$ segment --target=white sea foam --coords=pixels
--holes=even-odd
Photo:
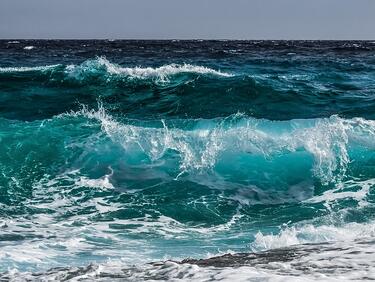
[[[168,82],[171,76],[187,73],[201,75],[209,75],[225,77],[233,76],[232,74],[213,69],[203,66],[199,66],[188,64],[171,64],[153,68],[154,67],[123,67],[113,63],[102,57],[95,59],[86,61],[78,65],[70,65],[66,66],[64,72],[69,78],[77,80],[83,80],[92,75],[96,76],[99,75],[103,76],[103,79],[110,79],[110,77],[122,77],[132,79],[151,79],[157,82],[162,82],[160,83]],[[57,64],[57,65],[26,67],[4,67],[0,68],[0,72],[16,72],[39,71],[49,70],[62,65]],[[33,46],[26,46],[26,50],[30,50],[34,48]]]
[[[206,122],[197,123],[193,130],[185,130],[177,128],[169,128],[164,122],[162,128],[149,128],[120,123],[107,114],[102,107],[97,111],[84,108],[80,111],[69,115],[82,115],[88,118],[99,120],[102,130],[116,142],[122,145],[125,150],[140,150],[152,160],[157,160],[163,157],[168,150],[178,151],[181,159],[180,166],[181,173],[194,170],[211,169],[216,165],[223,153],[233,151],[239,153],[261,155],[268,157],[280,154],[291,153],[303,150],[309,153],[314,158],[313,174],[321,179],[322,183],[337,182],[345,175],[350,160],[347,145],[356,143],[370,148],[374,147],[375,126],[373,121],[368,121],[359,118],[348,120],[339,118],[335,116],[326,119],[308,120],[296,120],[289,122],[274,122],[258,120],[237,116],[231,117],[236,121]]]
[[[115,215],[129,208],[129,202],[113,201],[106,193],[115,186],[111,181],[112,172],[97,178],[89,177],[78,169],[53,177],[48,177],[33,185],[33,197],[23,202],[28,208],[39,211],[49,211],[0,224],[8,234],[30,234],[36,240],[25,240],[3,247],[0,256],[0,261],[3,266],[23,269],[37,266],[43,269],[64,263],[73,266],[78,263],[82,252],[99,261],[109,257],[116,259],[125,258],[124,263],[142,263],[161,257],[155,251],[156,246],[141,238],[151,237],[166,240],[188,240],[192,238],[206,242],[240,226],[242,214],[239,210],[223,223],[210,226],[186,224],[162,213],[129,218],[119,218]],[[158,127],[136,126],[115,120],[100,106],[98,110],[90,110],[85,107],[80,111],[59,116],[58,123],[63,118],[78,119],[99,129],[95,134],[105,135],[131,153],[135,150],[143,152],[152,160],[158,160],[166,156],[169,149],[181,155],[180,170],[189,172],[212,168],[220,160],[222,152],[239,153],[268,157],[299,152],[311,155],[315,163],[312,171],[324,181],[332,181],[324,177],[344,176],[349,161],[349,146],[359,145],[364,148],[374,148],[374,122],[361,119],[343,119],[335,116],[325,119],[276,122],[254,119],[239,115],[224,119],[191,121],[194,125],[188,129],[170,125],[166,121]],[[362,256],[343,251],[340,255],[347,260],[337,257],[334,265],[328,257],[332,252],[328,251],[318,257],[309,254],[310,260],[296,259],[295,263],[323,266],[326,270],[335,265],[353,266],[358,258],[365,262],[370,258],[355,241],[370,239],[375,236],[375,224],[371,221],[367,223],[347,223],[323,224],[314,222],[299,223],[282,229],[276,233],[258,233],[249,250],[259,251],[308,243],[334,242],[337,246],[349,246],[354,251],[359,251]],[[367,208],[363,203],[370,190],[375,184],[373,180],[343,182],[345,187],[336,184],[333,190],[311,198],[304,203],[328,203],[350,198],[358,202],[360,208]],[[272,264],[274,268],[263,268],[246,267],[242,277],[245,281],[251,275],[268,279],[288,279],[296,273],[310,279],[341,277],[339,272],[332,275],[315,270],[305,274],[292,263],[282,261]],[[194,266],[188,270],[179,271],[180,264],[176,264],[177,269],[171,268],[169,279],[203,279],[205,274],[226,280],[237,277],[232,268],[213,269]],[[367,263],[367,268],[357,265],[358,271],[351,274],[354,279],[374,275]],[[100,192],[93,199],[80,192],[86,190]],[[145,273],[131,274],[135,281]],[[160,269],[151,267],[150,272],[158,274]],[[142,198],[141,205],[149,205],[146,198]],[[185,258],[174,254],[173,259]],[[95,222],[95,217],[105,219]],[[96,248],[97,244],[106,248]],[[370,244],[366,249],[373,250]],[[249,232],[249,241],[253,235]],[[354,189],[356,184],[361,189]],[[139,254],[139,248],[144,252]]]
[[[337,188],[326,191],[321,195],[315,196],[305,201],[307,203],[317,203],[321,202],[327,205],[334,204],[339,200],[344,199],[352,199],[357,201],[360,206],[364,206],[368,205],[366,198],[370,192],[371,188],[375,187],[375,179],[372,179],[363,181],[355,180],[357,181],[351,180],[347,181],[343,183],[338,183]],[[356,191],[345,191],[351,188],[356,188],[361,187]]]
[[[334,241],[343,242],[343,243],[361,239],[372,239],[375,235],[375,222],[363,223],[354,223],[348,223],[342,226],[325,225],[317,226],[310,224],[304,224],[300,226],[295,226],[283,228],[278,234],[265,234],[258,232],[255,237],[255,241],[251,245],[251,249],[254,251],[268,250],[278,248],[289,247],[295,245],[311,243],[334,242]]]
[[[43,273],[33,274],[29,272],[20,272],[13,268],[0,278],[6,279],[33,279],[37,278],[48,281],[63,280],[69,277],[69,281],[88,281],[106,279],[113,281],[154,281],[158,280],[169,281],[347,281],[370,280],[375,278],[375,262],[372,250],[373,243],[365,241],[351,243],[346,245],[336,244],[317,246],[301,246],[274,254],[270,253],[271,260],[267,261],[267,254],[248,260],[248,265],[230,266],[201,266],[191,263],[180,263],[169,261],[134,265],[122,260],[111,260],[105,263],[95,263],[88,266],[53,269]],[[278,255],[281,260],[276,260]]]
[[[154,79],[163,82],[168,81],[170,76],[176,75],[182,73],[208,74],[211,75],[228,77],[233,75],[206,67],[187,64],[170,64],[154,68],[150,67],[122,67],[116,64],[114,64],[102,57],[100,57],[94,60],[90,60],[85,62],[80,65],[70,65],[66,67],[66,73],[72,77],[79,79],[84,78],[86,74],[100,70],[104,70],[108,75],[117,75],[139,79]]]
[[[34,66],[36,67],[0,67],[0,73],[25,72],[41,71],[45,71],[53,69],[59,66],[61,66],[57,64],[58,65]]]
[[[91,179],[87,177],[83,176],[81,176],[79,180],[76,183],[76,185],[81,186],[98,188],[99,187],[105,189],[114,189],[113,185],[112,184],[109,179],[113,174],[113,170],[111,170],[111,174],[107,175],[104,175],[103,177],[96,179]]]
[[[35,46],[25,46],[24,49],[27,50],[31,50],[35,48]]]
[[[146,240],[138,239],[158,236],[168,240],[186,240],[199,238],[202,242],[218,235],[223,231],[230,230],[241,217],[241,213],[236,214],[224,224],[207,227],[184,224],[170,217],[162,215],[156,217],[147,215],[143,217],[125,219],[117,218],[107,221],[93,221],[92,217],[104,217],[110,213],[116,212],[127,207],[128,203],[114,202],[104,196],[85,199],[85,194],[77,193],[70,193],[82,187],[88,187],[94,189],[107,189],[103,183],[90,182],[89,178],[82,179],[80,170],[74,170],[51,179],[47,177],[34,185],[33,190],[34,197],[22,203],[32,209],[54,211],[50,213],[36,214],[25,218],[21,217],[1,223],[2,233],[30,235],[34,239],[17,241],[1,248],[0,261],[3,268],[14,269],[5,274],[15,279],[22,277],[32,277],[31,272],[20,272],[16,269],[36,269],[41,272],[54,266],[69,265],[69,269],[54,270],[44,274],[43,279],[59,279],[86,262],[82,262],[80,255],[83,251],[90,260],[105,261],[110,257],[109,262],[90,265],[87,271],[76,271],[74,280],[92,280],[108,273],[119,278],[125,276],[130,280],[140,281],[152,278],[186,281],[198,281],[214,279],[248,281],[252,279],[267,280],[293,281],[293,277],[298,277],[297,281],[359,279],[366,277],[375,277],[373,252],[375,248],[371,241],[375,234],[375,223],[371,221],[367,223],[349,223],[341,225],[314,225],[308,222],[282,228],[280,232],[272,234],[258,233],[248,249],[256,252],[281,248],[290,248],[296,246],[304,250],[302,256],[289,256],[291,260],[280,259],[266,264],[255,264],[251,266],[231,267],[202,267],[192,264],[180,264],[173,262],[163,262],[147,265],[143,263],[162,258],[154,253],[156,246]],[[308,243],[324,243],[331,242],[318,250],[296,245]],[[174,255],[166,258],[177,260],[187,258],[185,253],[178,256]],[[91,214],[81,213],[89,210]],[[96,249],[98,243],[101,247]],[[142,204],[147,204],[144,199]]]

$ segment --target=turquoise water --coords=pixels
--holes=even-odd
[[[201,258],[233,252],[256,252],[306,243],[343,242],[349,242],[372,237],[374,228],[375,142],[374,100],[375,82],[375,44],[367,42],[256,42],[56,41],[21,41],[17,43],[0,41],[0,271],[34,272],[62,266],[70,267],[114,261],[127,265],[170,259]]]

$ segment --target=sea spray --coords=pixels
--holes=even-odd
[[[20,41],[16,43],[0,40],[0,280],[51,279],[114,280],[190,280],[228,279],[291,280],[298,276],[299,280],[354,280],[374,278],[373,260],[375,163],[374,62],[375,45],[369,42],[209,41]]]

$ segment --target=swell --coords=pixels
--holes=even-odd
[[[54,75],[58,78],[63,77],[68,80],[81,82],[89,80],[100,79],[107,81],[111,79],[115,80],[128,79],[151,80],[158,83],[168,82],[170,77],[181,74],[211,75],[214,76],[230,77],[232,74],[202,66],[197,66],[189,64],[171,64],[153,68],[154,67],[122,67],[116,64],[113,64],[103,57],[99,57],[92,60],[88,60],[79,65],[60,65],[62,64],[31,67],[0,67],[0,74],[3,76],[10,76],[24,73],[28,73],[45,76],[48,79],[54,79]]]
[[[357,74],[341,72],[335,69],[331,72],[320,73],[313,69],[310,73],[290,72],[281,69],[280,72],[259,73],[254,69],[224,72],[213,68],[189,64],[171,64],[158,67],[124,67],[110,62],[104,58],[101,57],[74,65],[55,65],[31,67],[0,67],[1,105],[1,116],[10,119],[32,120],[49,118],[66,111],[79,108],[79,103],[95,106],[99,98],[108,108],[134,118],[211,118],[227,116],[239,112],[258,118],[277,120],[326,117],[336,114],[348,118],[360,116],[370,119],[374,118],[375,101],[371,95],[373,89],[371,75],[366,79],[359,79]]]
[[[148,179],[187,180],[214,187],[242,187],[252,185],[262,190],[291,191],[309,187],[316,181],[322,185],[337,184],[352,177],[366,179],[375,176],[372,170],[375,128],[374,121],[359,118],[345,119],[335,116],[319,119],[283,121],[275,122],[262,119],[256,119],[239,114],[223,118],[214,119],[143,121],[111,117],[101,105],[98,110],[90,110],[86,107],[79,111],[60,115],[50,120],[27,123],[2,120],[1,125],[2,163],[3,175],[16,174],[25,179],[38,175],[37,171],[29,171],[41,166],[54,172],[54,168],[69,170],[79,169],[97,177],[103,177],[112,170],[110,178],[112,184],[127,187],[130,182],[138,181],[136,175],[142,180],[142,175]],[[97,162],[101,163],[102,168],[95,168]],[[13,158],[9,157],[14,150]]]
[[[375,144],[372,140],[375,133],[375,125],[373,121],[360,118],[344,119],[334,116],[326,119],[298,120],[274,122],[263,119],[259,120],[238,114],[227,117],[210,120],[201,119],[195,120],[166,120],[144,123],[138,121],[128,124],[117,121],[105,111],[100,104],[98,110],[89,110],[85,107],[80,111],[67,114],[74,117],[81,116],[99,121],[102,130],[115,142],[131,153],[142,154],[151,162],[165,157],[168,151],[175,151],[181,156],[180,172],[210,169],[216,165],[220,157],[224,157],[227,153],[231,155],[242,154],[252,156],[260,156],[271,159],[279,156],[302,152],[305,152],[312,156],[315,164],[314,169],[315,174],[324,182],[334,181],[336,175],[344,175],[349,161],[349,149],[355,153],[372,150]],[[59,117],[67,117],[65,114]]]

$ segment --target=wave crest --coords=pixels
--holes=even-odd
[[[53,70],[61,66],[60,64],[57,64],[53,65],[40,66],[30,67],[0,67],[0,73],[7,73],[9,74],[14,73],[33,72],[42,72],[50,70]]]
[[[169,82],[169,78],[176,75],[184,74],[207,75],[225,77],[229,77],[233,76],[232,74],[212,69],[207,67],[188,64],[170,64],[157,67],[142,67],[138,66],[134,67],[123,67],[117,64],[112,63],[103,57],[98,57],[98,58],[86,61],[78,65],[70,65],[64,66],[60,64],[43,66],[27,67],[4,67],[0,68],[0,73],[13,74],[11,73],[31,72],[60,71],[62,67],[63,74],[69,79],[80,81],[94,77],[101,77],[105,80],[109,80],[113,78],[124,79],[131,79],[152,80],[156,82]]]
[[[151,127],[122,123],[116,120],[108,114],[102,106],[96,111],[84,107],[81,111],[68,114],[75,116],[82,115],[87,118],[99,121],[102,129],[113,141],[119,144],[128,152],[135,154],[143,154],[152,162],[163,158],[170,152],[177,152],[180,156],[180,169],[181,173],[211,169],[223,163],[232,163],[237,166],[236,161],[247,156],[261,156],[266,160],[274,160],[281,156],[293,153],[307,154],[312,156],[314,164],[312,170],[314,175],[320,179],[323,184],[339,181],[345,176],[350,159],[349,154],[349,146],[356,145],[373,149],[374,145],[371,140],[375,135],[375,126],[374,121],[369,121],[359,118],[349,120],[333,116],[329,118],[309,120],[296,120],[281,122],[274,122],[266,120],[259,120],[239,114],[223,119],[207,120],[196,120],[186,127],[186,122],[179,126],[178,121],[172,122],[161,121],[158,127]]]
[[[116,75],[133,78],[142,79],[154,79],[162,82],[166,82],[170,76],[186,73],[199,74],[204,74],[227,77],[232,76],[231,74],[219,71],[206,67],[187,64],[170,64],[155,68],[149,67],[122,67],[116,64],[113,64],[103,57],[100,57],[94,60],[89,60],[80,65],[71,65],[67,66],[65,71],[71,76],[78,78],[84,77],[87,74],[94,73],[101,70],[110,75]]]

